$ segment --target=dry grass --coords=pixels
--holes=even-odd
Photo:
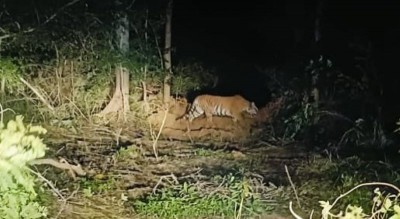
[[[295,165],[293,157],[286,158],[286,151],[273,150],[261,153],[254,148],[247,148],[244,143],[239,149],[244,156],[237,156],[237,151],[231,152],[229,148],[224,151],[215,151],[215,147],[226,148],[226,142],[219,146],[204,144],[189,145],[184,142],[160,140],[157,147],[159,158],[155,160],[152,147],[154,141],[145,137],[135,129],[128,126],[110,127],[90,124],[81,127],[74,133],[64,128],[49,127],[48,144],[53,145],[49,156],[63,157],[70,161],[81,164],[89,174],[86,179],[82,177],[81,181],[91,181],[93,187],[110,183],[112,188],[99,191],[93,188],[93,196],[85,194],[86,187],[75,183],[64,174],[53,175],[53,171],[47,171],[46,177],[56,183],[59,190],[66,192],[65,197],[70,196],[76,190],[78,191],[68,200],[67,205],[61,205],[55,206],[57,210],[63,209],[62,213],[59,218],[135,218],[135,213],[128,203],[123,197],[133,200],[147,195],[162,188],[174,186],[183,181],[195,182],[206,191],[207,186],[211,192],[217,188],[209,180],[211,175],[237,170],[240,167],[251,169],[255,173],[261,173],[262,175],[255,174],[251,177],[257,185],[259,191],[265,195],[269,194],[271,199],[278,195],[279,191],[274,195],[273,190],[268,190],[268,182],[261,183],[260,179],[275,178],[278,170],[284,177],[284,170],[279,164],[283,162],[291,165]],[[258,155],[266,153],[272,158],[267,159]],[[260,160],[254,170],[254,158]],[[200,150],[206,150],[210,155],[196,152]]]

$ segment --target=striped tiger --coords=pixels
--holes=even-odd
[[[187,119],[190,122],[204,114],[206,117],[208,122],[212,122],[212,116],[227,116],[232,118],[235,123],[237,122],[243,112],[245,112],[254,117],[257,114],[258,110],[254,102],[250,102],[239,95],[229,96],[200,95],[195,98],[193,102],[188,109],[186,113],[182,116],[177,118],[177,120],[181,118]]]

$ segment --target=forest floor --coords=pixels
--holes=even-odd
[[[156,112],[148,118],[149,124],[153,124],[148,134],[140,131],[129,122],[104,125],[89,124],[65,127],[48,126],[46,141],[49,148],[48,157],[64,158],[71,163],[82,165],[88,176],[72,179],[65,171],[40,169],[44,176],[54,183],[53,193],[58,193],[57,203],[52,205],[51,212],[52,218],[150,218],[139,214],[132,203],[149,195],[159,192],[164,188],[177,187],[187,182],[203,191],[214,193],[221,185],[215,183],[215,177],[224,177],[240,173],[248,178],[253,192],[257,194],[268,207],[252,218],[293,218],[289,211],[289,201],[296,203],[294,208],[300,212],[318,206],[318,200],[313,196],[314,204],[301,198],[296,200],[293,186],[314,181],[323,184],[321,175],[326,173],[315,174],[313,167],[327,166],[329,159],[310,152],[302,143],[287,142],[275,137],[272,127],[264,125],[277,109],[277,102],[261,109],[257,118],[245,118],[237,125],[229,118],[214,118],[211,126],[202,118],[196,119],[190,127],[191,131],[187,133],[187,122],[175,120],[183,114],[186,108],[185,103],[178,103],[167,111]],[[302,194],[307,198],[308,193],[305,189]],[[223,218],[210,216],[201,218]],[[162,131],[158,139],[157,135],[160,129]],[[306,165],[309,171],[304,171]],[[302,203],[302,208],[297,207]]]

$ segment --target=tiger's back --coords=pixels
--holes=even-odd
[[[257,114],[258,110],[254,103],[247,100],[240,95],[230,96],[222,96],[204,95],[200,95],[195,98],[192,104],[189,108],[187,112],[184,116],[184,118],[188,119],[190,122],[204,114],[208,121],[212,121],[212,116],[226,116],[231,117],[235,123],[240,118],[242,113],[245,112],[254,117]]]

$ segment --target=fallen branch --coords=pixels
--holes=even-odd
[[[67,170],[68,170],[69,175],[75,180],[76,180],[76,175],[80,176],[84,176],[87,174],[86,173],[82,168],[80,165],[74,165],[70,164],[64,159],[60,159],[60,161],[57,161],[53,159],[46,158],[44,159],[39,159],[29,162],[30,165],[40,165],[45,164],[53,166],[60,169]]]
[[[287,175],[288,179],[293,190],[297,201],[297,203],[299,207],[300,209],[301,207],[300,201],[298,196],[297,191],[293,182],[289,173],[287,165],[285,165],[285,171]]]
[[[155,194],[159,185],[161,184],[164,179],[172,178],[174,183],[177,184],[179,184],[177,177],[173,174],[171,172],[171,174],[163,176],[161,176],[159,180],[153,189],[153,194]]]
[[[40,178],[50,186],[50,187],[57,196],[59,196],[65,203],[66,199],[65,198],[61,193],[54,185],[54,184],[39,173],[30,169],[28,170],[30,171],[34,174]]]
[[[303,219],[303,218],[299,216],[296,212],[294,212],[292,205],[292,201],[290,201],[289,204],[289,209],[292,215],[293,216],[297,219]]]

